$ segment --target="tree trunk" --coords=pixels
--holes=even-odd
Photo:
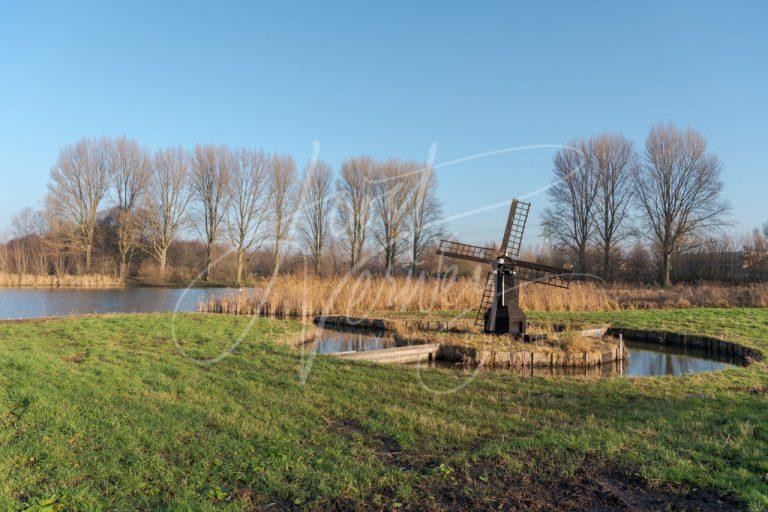
[[[578,261],[579,273],[583,275],[586,274],[587,269],[586,245],[582,245],[579,249]]]
[[[206,258],[205,265],[202,276],[202,281],[208,282],[209,280],[212,263],[212,248],[206,248]]]
[[[242,284],[242,276],[245,259],[244,251],[240,250],[237,253],[237,261],[236,282],[237,286]]]
[[[90,274],[91,273],[92,265],[92,250],[93,246],[92,242],[89,241],[86,245],[86,269],[85,267],[86,274]]]
[[[275,248],[273,256],[274,270],[275,274],[278,270],[280,262],[280,249],[279,242],[277,239],[275,243]]]
[[[125,280],[127,276],[128,268],[128,262],[126,257],[125,256],[121,256],[121,258],[119,270],[119,276],[121,280]]]
[[[159,257],[159,271],[162,276],[164,276],[166,271],[167,252],[167,248],[163,248],[160,252]]]
[[[604,249],[603,260],[603,267],[605,280],[608,282],[612,282],[612,272],[610,258],[610,246],[606,243]]]
[[[665,289],[671,286],[671,255],[665,252],[663,256],[662,281],[662,285]]]

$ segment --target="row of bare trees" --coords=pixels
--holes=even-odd
[[[659,282],[666,287],[670,285],[674,258],[697,246],[728,222],[729,204],[722,197],[722,164],[716,155],[708,151],[706,140],[700,133],[690,128],[682,130],[671,123],[653,126],[646,139],[642,156],[634,150],[632,142],[619,134],[605,134],[585,139],[576,139],[558,151],[553,160],[555,183],[549,190],[552,206],[545,211],[543,223],[544,234],[558,246],[566,250],[578,273],[589,273],[588,254],[591,248],[595,248],[603,255],[600,270],[606,280],[614,279],[614,265],[616,250],[630,237],[645,238],[658,260]]]
[[[40,241],[40,254],[46,256],[34,271],[52,272],[50,255],[55,245],[63,258],[83,258],[82,273],[94,272],[93,257],[95,243],[110,244],[119,277],[128,278],[137,254],[155,259],[160,275],[165,275],[171,246],[184,236],[195,231],[205,250],[202,278],[208,280],[223,246],[235,254],[235,280],[242,283],[256,254],[271,249],[273,270],[279,270],[285,251],[307,253],[315,272],[321,272],[321,263],[331,243],[344,247],[350,267],[369,266],[371,258],[364,258],[366,247],[376,245],[383,256],[382,266],[387,272],[404,263],[418,267],[427,248],[442,232],[442,214],[436,193],[437,183],[433,169],[415,162],[396,160],[378,161],[368,157],[351,158],[343,162],[337,180],[329,163],[312,159],[299,177],[293,157],[245,148],[233,149],[223,145],[197,145],[193,150],[171,147],[151,152],[128,137],[85,139],[63,148],[53,168],[43,210],[26,209],[15,216],[13,237],[17,247],[29,250],[33,240]],[[108,217],[110,230],[101,229]],[[109,233],[99,237],[100,230]]]

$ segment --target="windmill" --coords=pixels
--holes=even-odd
[[[519,254],[524,230],[531,204],[516,200],[512,201],[500,248],[497,252],[491,248],[476,246],[453,241],[441,240],[437,254],[448,257],[492,265],[487,275],[485,287],[475,321],[476,326],[482,325],[485,333],[502,334],[524,337],[526,326],[526,317],[519,304],[519,290],[518,281],[527,281],[562,288],[569,288],[571,271],[551,266],[517,259]]]

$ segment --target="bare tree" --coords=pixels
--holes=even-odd
[[[586,141],[579,139],[571,142],[568,146],[557,151],[553,159],[555,182],[547,191],[553,205],[543,212],[543,227],[544,235],[569,251],[576,262],[577,271],[582,274],[587,272],[587,250],[589,242],[595,231],[594,213],[595,199],[598,193],[598,182],[594,162]]]
[[[58,213],[71,221],[75,228],[75,239],[85,253],[85,270],[90,274],[92,267],[92,258],[95,230],[99,208],[109,189],[110,179],[107,150],[108,142],[104,139],[97,140],[84,138],[77,143],[68,145],[61,151],[57,162],[51,170],[51,181],[49,185],[49,203]]]
[[[627,215],[632,195],[632,176],[637,166],[637,159],[630,141],[619,134],[605,134],[592,139],[588,142],[588,149],[594,162],[598,189],[594,206],[594,216],[598,244],[602,253],[604,278],[610,282],[613,278],[613,257],[619,244],[630,235],[627,220]]]
[[[762,228],[762,232],[764,237],[768,238],[768,221],[767,221],[763,224]]]
[[[138,213],[141,201],[145,192],[151,169],[149,157],[146,150],[135,141],[122,136],[110,144],[108,154],[116,205],[117,237],[117,247],[120,260],[119,267],[119,274],[122,280],[127,277],[128,269],[141,229],[141,224]]]
[[[407,211],[410,228],[411,273],[414,274],[418,265],[421,260],[425,250],[440,237],[443,231],[442,220],[442,208],[437,196],[437,180],[435,172],[432,166],[428,165],[413,175],[413,185],[412,202]]]
[[[673,255],[684,249],[689,240],[700,237],[711,229],[723,226],[725,217],[731,208],[721,195],[723,185],[721,179],[722,165],[717,156],[707,152],[707,144],[701,133],[689,128],[683,132],[671,123],[666,125],[660,124],[652,128],[646,140],[644,165],[634,173],[635,196],[642,213],[642,218],[647,234],[657,247],[661,261],[661,281],[664,286],[670,286]]]
[[[270,169],[270,197],[272,228],[272,234],[274,241],[273,263],[276,272],[279,268],[281,257],[281,243],[288,239],[295,210],[296,194],[296,167],[294,159],[288,155],[275,154],[272,158]]]
[[[411,202],[413,175],[419,170],[419,165],[414,162],[402,162],[395,159],[391,159],[376,166],[375,178],[374,183],[373,208],[376,220],[373,232],[376,239],[384,253],[384,266],[386,272],[391,272],[398,259],[407,248],[408,228],[408,208]]]
[[[369,157],[350,158],[343,162],[340,175],[336,184],[337,206],[337,224],[341,229],[348,247],[350,266],[354,269],[359,263],[366,239],[367,231],[371,216],[371,209],[373,193],[373,187],[372,182],[376,163]]]
[[[332,170],[329,164],[320,161],[309,162],[304,171],[304,196],[299,206],[301,218],[298,230],[304,242],[309,248],[315,274],[319,274],[322,255],[330,232],[330,222],[332,206]]]
[[[45,206],[40,213],[40,231],[48,261],[51,268],[56,276],[60,277],[69,272],[70,268],[70,262],[68,256],[71,251],[72,239],[71,234],[74,230],[72,221],[66,218],[63,218],[59,211],[59,207],[49,194],[45,201]]]
[[[152,164],[152,169],[148,184],[148,189],[146,205],[146,221],[148,245],[148,251],[158,262],[160,274],[164,275],[166,271],[168,249],[180,231],[184,227],[187,216],[187,210],[191,197],[191,190],[189,186],[189,157],[182,147],[169,148],[155,152]]]
[[[233,156],[230,178],[228,182],[229,206],[227,218],[227,230],[228,238],[235,248],[237,259],[236,281],[238,285],[242,283],[243,269],[253,256],[252,250],[259,248],[267,236],[262,229],[264,222],[269,218],[269,193],[268,168],[271,162],[268,156],[261,150],[257,151],[245,149],[239,149]]]
[[[11,217],[11,234],[13,239],[6,245],[15,261],[16,272],[23,274],[27,273],[29,265],[33,266],[32,273],[41,274],[45,272],[44,257],[40,234],[40,214],[27,206]]]
[[[39,234],[40,221],[38,212],[27,206],[11,217],[11,233],[14,238],[19,239],[29,238],[38,234]]]
[[[196,213],[198,230],[204,243],[206,252],[205,265],[202,276],[203,281],[208,281],[210,277],[214,247],[219,237],[219,231],[227,211],[229,169],[232,160],[231,152],[226,146],[204,145],[196,145],[191,165],[191,185],[193,197],[197,203]]]

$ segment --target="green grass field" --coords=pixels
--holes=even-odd
[[[645,499],[695,493],[714,506],[721,495],[724,507],[742,505],[758,510],[768,509],[768,379],[765,364],[688,377],[631,379],[525,378],[490,371],[470,380],[458,372],[381,366],[318,357],[309,363],[297,350],[279,343],[300,333],[300,323],[260,319],[230,356],[215,364],[197,365],[178,353],[204,359],[221,354],[244,329],[248,319],[219,316],[128,315],[0,324],[0,510],[250,510],[270,505],[272,510],[354,508],[409,509],[534,507],[549,503],[582,505],[590,499],[618,499],[630,492]],[[599,323],[723,336],[768,352],[768,311],[755,309],[531,315],[536,320]]]

